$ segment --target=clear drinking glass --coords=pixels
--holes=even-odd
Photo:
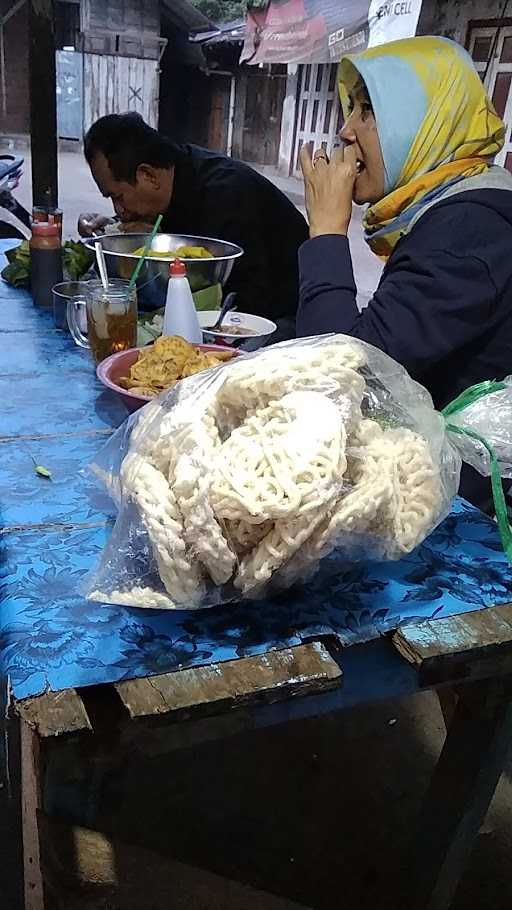
[[[135,347],[137,340],[137,303],[136,288],[129,288],[129,282],[119,279],[110,279],[106,290],[100,281],[95,280],[82,283],[85,290],[85,305],[87,324],[87,338],[79,325],[80,301],[70,300],[67,307],[67,319],[70,331],[77,345],[90,349],[95,362],[99,363],[112,354]]]
[[[77,319],[78,325],[82,333],[87,333],[86,308],[86,283],[75,281],[69,281],[56,284],[52,289],[53,301],[53,313],[55,326],[59,329],[68,330],[67,313],[67,306],[69,301],[74,300],[77,310]]]

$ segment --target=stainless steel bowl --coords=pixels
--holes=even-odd
[[[161,251],[169,251],[169,256],[165,258],[146,258],[137,279],[138,302],[140,307],[147,310],[158,309],[164,306],[169,275],[169,264],[173,259],[172,251],[180,246],[202,246],[214,255],[212,259],[184,259],[187,269],[187,276],[193,293],[216,284],[224,285],[230,274],[235,260],[243,254],[243,249],[235,244],[212,238],[189,235],[162,234],[154,238],[151,249]],[[133,251],[143,247],[150,237],[148,233],[106,234],[90,240],[85,245],[94,252],[94,243],[99,240],[103,249],[109,278],[130,279],[139,257],[133,255]]]

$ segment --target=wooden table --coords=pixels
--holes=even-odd
[[[440,910],[448,907],[501,772],[511,737],[510,680],[512,676],[512,607],[504,606],[403,628],[393,636],[344,649],[326,638],[256,656],[139,679],[54,692],[29,699],[18,677],[19,700],[10,704],[11,780],[17,780],[17,733],[21,743],[22,817],[26,910],[61,910],[55,887],[71,870],[60,861],[73,838],[75,864],[79,842],[91,849],[105,876],[113,874],[108,863],[109,842],[91,832],[78,831],[76,825],[101,831],[107,809],[102,803],[103,781],[121,773],[134,751],[145,758],[244,732],[335,712],[342,713],[382,699],[410,695],[428,688],[439,691],[450,729],[426,799],[413,858],[422,857],[415,867],[408,910]],[[36,610],[19,617],[14,610],[8,646],[14,667],[18,625],[38,643],[38,626],[44,626],[48,604],[56,600],[56,585],[69,629],[84,606],[68,601],[74,565],[81,557],[81,540],[107,531],[110,519],[101,506],[88,500],[78,469],[124,417],[114,399],[98,393],[88,358],[53,328],[50,317],[35,310],[28,295],[15,295],[0,283],[0,391],[3,403],[0,463],[9,503],[3,502],[3,541],[15,541],[8,553],[11,564],[30,562],[28,555],[55,548],[54,537],[73,541],[61,563],[44,565],[39,575],[30,567],[12,597],[23,598],[23,586],[35,588]],[[292,909],[291,903],[243,893],[230,883],[230,898],[217,907]],[[65,453],[66,469],[50,483],[34,475],[33,457],[53,470]],[[162,887],[161,906],[180,908],[176,895],[164,891],[177,868],[172,869]],[[44,662],[32,692],[53,687]],[[146,855],[152,885],[158,863]],[[116,817],[110,806],[110,827],[116,832]],[[115,677],[137,675],[130,666]],[[58,830],[53,820],[58,817],[67,824]],[[45,638],[42,649],[53,646],[53,638]],[[208,896],[201,906],[215,910]],[[125,866],[138,863],[131,854]],[[70,897],[65,909],[75,910]],[[134,892],[140,882],[129,880]]]
[[[48,826],[48,816],[54,815],[75,825],[100,826],[105,813],[98,799],[104,777],[120,773],[134,751],[148,757],[214,739],[331,712],[342,712],[378,700],[433,689],[439,692],[449,722],[446,741],[428,789],[411,858],[410,910],[446,910],[450,905],[512,745],[512,606],[503,606],[460,616],[405,626],[388,638],[342,650],[320,641],[252,658],[105,686],[47,694],[14,705],[14,715],[21,728],[24,863],[26,910],[54,910],[54,882],[62,872],[48,843],[57,836]],[[59,852],[73,831],[76,852],[76,829],[58,829]],[[115,817],[109,814],[109,829],[116,828]]]

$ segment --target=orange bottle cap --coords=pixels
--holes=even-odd
[[[175,259],[170,265],[169,273],[173,277],[182,277],[186,275],[186,268],[184,263],[179,259]]]

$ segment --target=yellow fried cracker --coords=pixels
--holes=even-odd
[[[221,359],[216,356],[216,354],[208,352],[204,355],[209,367],[213,367],[217,366],[222,362]]]
[[[152,398],[156,397],[159,393],[159,391],[155,389],[147,387],[139,386],[134,386],[129,390],[134,394]]]
[[[183,338],[176,336],[163,336],[155,340],[154,347],[155,352],[162,360],[173,359],[182,367],[193,352],[193,346]]]
[[[141,385],[140,381],[133,379],[129,377],[124,377],[117,382],[123,388],[130,390],[135,387]]]
[[[137,364],[133,365],[130,371],[130,379],[140,384],[145,382],[151,374],[152,372],[151,368],[142,363]]]
[[[225,349],[227,350],[219,350],[214,353],[208,352],[211,355],[215,357],[218,362],[225,362],[230,360],[233,358],[234,354],[233,350]]]
[[[135,363],[130,372],[131,378],[138,381],[139,384],[150,385],[156,382],[163,383],[172,381],[178,379],[181,374],[181,364],[174,360],[163,360],[153,355]]]
[[[231,358],[232,352],[225,352],[202,351],[179,336],[161,336],[155,343],[140,350],[138,360],[131,366],[128,377],[123,377],[118,381],[121,387],[139,394],[154,396],[174,385],[179,379],[194,375],[203,370],[216,366],[224,360]]]
[[[154,364],[151,370],[147,375],[147,377],[151,385],[160,385],[165,386],[166,384],[179,378],[180,372],[172,368],[167,368],[166,363],[161,363],[157,364]]]
[[[184,378],[195,374],[208,367],[208,365],[203,354],[197,352],[187,360],[182,370],[182,377]]]

